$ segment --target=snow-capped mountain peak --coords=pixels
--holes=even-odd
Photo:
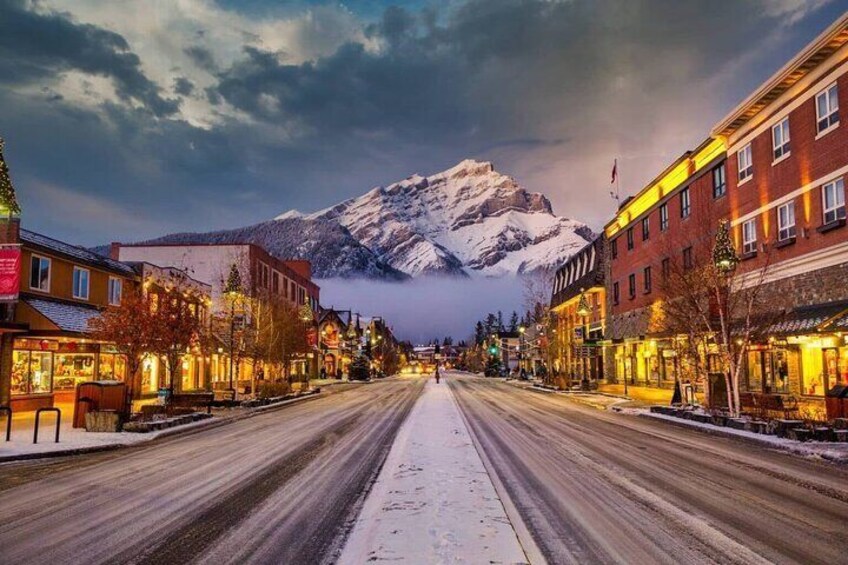
[[[359,197],[304,217],[308,219],[335,221],[343,226],[362,244],[373,251],[382,262],[410,276],[429,274],[463,275],[476,274],[495,276],[527,272],[557,264],[584,245],[594,234],[581,222],[555,216],[545,195],[527,192],[511,177],[497,172],[491,162],[467,159],[444,171],[427,177],[417,174],[385,187],[377,187]],[[302,217],[288,211],[276,219]]]

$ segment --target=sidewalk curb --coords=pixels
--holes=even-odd
[[[740,442],[785,452],[795,456],[806,457],[816,457],[837,465],[848,466],[848,452],[842,456],[836,456],[826,453],[817,453],[803,450],[798,446],[776,442],[771,442],[765,439],[732,433],[731,431],[716,427],[697,426],[690,423],[686,420],[676,421],[670,419],[658,417],[650,413],[637,413],[638,417],[667,424],[676,427],[695,431],[706,434],[735,440]]]
[[[290,405],[323,397],[326,393],[322,392],[287,400],[277,403],[255,408],[245,414],[229,418],[216,417],[198,422],[194,425],[180,426],[164,430],[148,440],[132,443],[119,443],[97,446],[74,448],[47,452],[0,456],[0,464],[21,461],[67,457],[109,451],[126,448],[133,448],[150,445],[162,439],[180,436],[186,436],[251,418],[269,412],[284,408]]]
[[[474,430],[456,398],[454,391],[450,388],[451,395],[467,431],[499,498],[526,558],[531,565],[546,565],[547,561],[535,541],[504,485],[497,474],[493,465],[481,445]]]

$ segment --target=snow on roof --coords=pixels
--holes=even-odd
[[[135,273],[131,266],[125,264],[81,247],[66,243],[25,229],[20,229],[20,238],[23,243],[35,246],[86,263],[86,264],[126,275],[131,275]]]
[[[85,333],[89,331],[88,322],[101,314],[96,307],[65,302],[51,299],[35,297],[23,297],[23,301],[57,326],[62,331],[78,333]]]

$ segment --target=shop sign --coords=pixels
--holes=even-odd
[[[0,301],[16,301],[19,295],[21,272],[21,249],[20,245],[0,245]]]
[[[59,347],[59,343],[56,341],[48,340],[26,339],[16,339],[14,343],[14,348],[20,350],[47,351],[58,351]]]

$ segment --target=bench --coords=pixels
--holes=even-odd
[[[177,409],[192,409],[200,407],[205,407],[209,413],[214,399],[214,393],[202,392],[204,393],[178,393],[170,395],[167,406],[171,412]]]
[[[799,408],[797,399],[793,396],[775,394],[755,393],[740,393],[740,408],[743,414],[754,416],[763,419],[767,419],[774,413],[778,413],[785,419],[790,419],[799,415]]]

